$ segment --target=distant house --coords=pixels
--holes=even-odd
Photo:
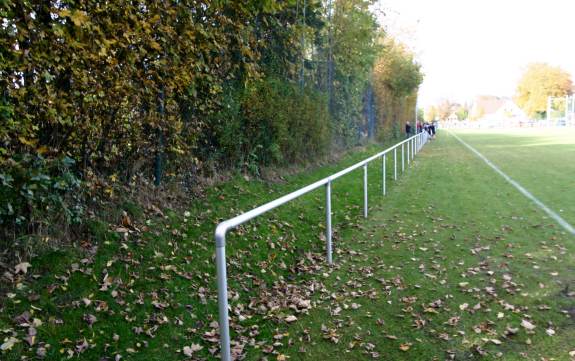
[[[478,96],[474,101],[470,111],[470,118],[474,120],[487,121],[518,120],[526,119],[526,114],[522,111],[512,99],[508,97],[486,96]]]
[[[455,112],[453,112],[448,116],[447,121],[451,122],[455,122],[459,120],[459,119]]]

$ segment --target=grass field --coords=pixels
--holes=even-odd
[[[440,132],[439,137],[423,150],[398,182],[389,182],[388,196],[381,196],[380,162],[370,165],[370,215],[367,221],[361,216],[362,184],[361,169],[333,184],[334,268],[323,262],[324,194],[320,190],[238,229],[229,238],[230,301],[235,351],[251,360],[315,360],[325,358],[340,360],[450,360],[494,359],[515,360],[569,360],[575,348],[575,241],[533,204],[448,133]],[[167,211],[164,217],[143,217],[144,225],[118,231],[117,225],[93,224],[101,239],[83,252],[62,249],[34,259],[25,275],[21,271],[1,306],[0,324],[4,345],[14,345],[0,354],[2,360],[75,358],[85,360],[158,360],[213,359],[217,352],[217,315],[212,232],[218,221],[299,188],[376,152],[374,146],[330,166],[287,178],[287,182],[269,183],[239,179],[214,188],[185,215]],[[460,136],[571,223],[573,219],[573,167],[569,158],[575,149],[572,136],[523,132],[511,134],[460,132]],[[126,204],[125,210],[136,220],[140,211]],[[388,182],[392,173],[392,162],[388,161]]]
[[[575,224],[575,128],[549,128],[547,129],[516,129],[504,131],[461,131],[457,133],[461,138],[480,152],[494,163],[503,171],[526,188],[537,198],[557,212],[571,224]]]
[[[308,317],[288,331],[293,339],[312,340],[288,349],[288,355],[295,359],[317,359],[321,357],[350,360],[377,357],[388,360],[466,360],[480,358],[491,359],[570,360],[569,353],[575,351],[575,272],[574,241],[539,209],[447,133],[442,132],[439,138],[422,153],[409,177],[403,179],[399,190],[388,197],[384,205],[358,233],[350,234],[342,246],[348,250],[338,261],[338,266],[325,283],[330,292],[321,299],[321,305]],[[485,153],[494,159],[505,159],[507,146],[523,153],[525,158],[544,159],[544,154],[533,155],[521,147],[534,141],[563,143],[548,134],[538,137],[530,132],[528,141],[516,133],[512,135],[465,132],[462,137],[482,150],[491,146],[490,139],[502,146]],[[561,179],[569,185],[569,176],[552,167],[568,160],[575,147],[561,145],[561,152],[551,148],[536,148],[539,153],[549,149],[548,157],[556,157],[553,163],[540,162],[537,167],[541,186],[548,182],[565,191],[564,198],[573,197]],[[521,181],[522,165],[509,160],[503,168]]]

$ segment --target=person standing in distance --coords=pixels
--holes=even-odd
[[[412,128],[408,120],[405,125],[405,128],[406,138],[409,138],[410,137]]]

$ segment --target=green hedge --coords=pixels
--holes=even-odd
[[[246,169],[257,174],[260,165],[285,165],[308,160],[325,154],[329,149],[331,137],[330,121],[326,97],[312,88],[301,88],[295,84],[271,78],[254,83],[242,90],[230,89],[224,98],[224,110],[216,115],[212,120],[213,130],[208,133],[211,139],[217,160],[233,167]]]

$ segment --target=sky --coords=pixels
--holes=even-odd
[[[544,62],[560,67],[575,75],[575,0],[569,0],[379,0],[377,8],[380,13],[379,17],[388,32],[406,44],[415,52],[417,60],[421,63],[425,77],[419,92],[418,102],[420,106],[426,107],[446,98],[458,102],[469,102],[477,95],[513,96],[517,84],[527,65],[533,62]]]

